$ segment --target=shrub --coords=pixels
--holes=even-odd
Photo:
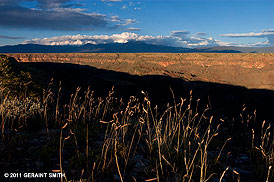
[[[29,72],[23,71],[23,68],[14,58],[3,55],[0,55],[0,90],[2,94],[6,96],[7,95],[10,97],[20,97],[35,96],[36,98],[38,92],[37,92],[39,88],[33,81]]]

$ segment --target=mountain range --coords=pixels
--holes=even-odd
[[[247,47],[225,46],[207,47],[191,48],[187,48],[167,46],[160,45],[148,44],[143,42],[135,41],[129,41],[131,42],[123,43],[97,44],[98,45],[91,44],[87,44],[79,46],[69,45],[49,45],[29,44],[25,44],[2,46],[0,48],[0,53],[195,53],[199,52],[204,53],[274,53],[274,47]]]

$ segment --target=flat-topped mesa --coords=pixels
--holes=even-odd
[[[191,81],[203,81],[221,83],[244,86],[248,88],[257,88],[270,89],[274,90],[274,53],[222,53],[52,53],[48,54],[28,53],[24,54],[21,53],[17,54],[7,54],[14,57],[21,62],[46,62],[69,63],[93,66],[97,68],[129,73],[135,75],[167,75],[172,77],[181,78]]]

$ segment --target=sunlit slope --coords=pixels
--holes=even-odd
[[[99,68],[123,72],[127,72],[134,75],[166,75],[177,78],[181,78],[192,81],[204,81],[244,86],[248,88],[257,88],[270,89],[274,90],[274,53],[245,53],[241,54],[225,53],[173,53],[104,53],[61,53],[59,54],[8,54],[19,60],[25,62],[51,62],[72,63],[84,65],[90,65]]]

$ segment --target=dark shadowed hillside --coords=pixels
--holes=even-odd
[[[62,81],[62,85],[67,93],[71,93],[79,86],[84,90],[89,86],[94,90],[96,95],[101,96],[107,95],[109,90],[114,86],[115,94],[118,97],[127,98],[132,95],[142,96],[141,91],[147,91],[153,103],[162,105],[161,104],[169,102],[173,100],[170,88],[174,91],[176,98],[182,97],[185,98],[189,96],[190,89],[192,90],[194,99],[201,99],[204,106],[210,102],[212,110],[218,114],[236,117],[245,104],[251,114],[256,108],[258,118],[272,120],[274,117],[271,113],[274,109],[274,105],[272,101],[274,100],[274,92],[269,90],[251,89],[244,88],[244,87],[198,81],[187,81],[183,79],[166,76],[156,75],[150,75],[140,76],[108,70],[98,69],[94,67],[62,63],[20,63],[27,67],[32,74],[34,79],[50,80],[51,78],[55,78],[55,83],[58,84],[58,81]],[[43,78],[36,73],[43,73]]]

